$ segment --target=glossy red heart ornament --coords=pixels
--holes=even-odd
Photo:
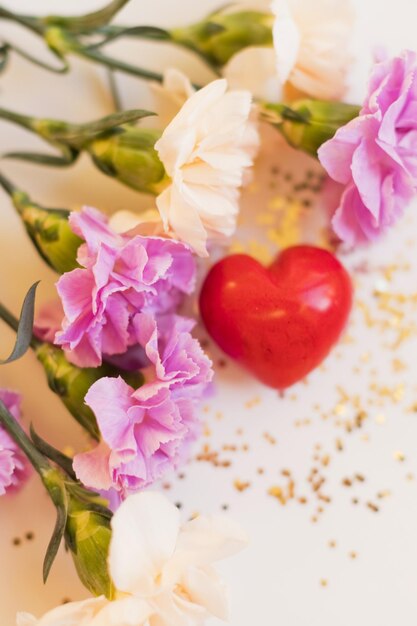
[[[200,296],[200,311],[208,332],[224,352],[245,367],[264,384],[280,390],[289,387],[303,378],[321,363],[338,340],[346,324],[352,305],[353,287],[348,273],[334,255],[327,251],[316,247],[303,245],[287,248],[267,269],[250,256],[240,254],[227,257],[215,264],[206,277]]]

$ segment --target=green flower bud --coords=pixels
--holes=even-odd
[[[42,343],[35,350],[36,356],[43,366],[46,373],[50,389],[59,396],[66,407],[73,416],[90,434],[95,439],[99,440],[99,430],[93,413],[89,407],[84,403],[84,398],[88,390],[92,384],[105,375],[101,368],[90,368],[82,369],[70,363],[66,358],[64,353],[61,349],[46,343]]]
[[[104,595],[111,600],[113,596],[114,588],[108,572],[107,564],[111,532],[110,522],[112,514],[110,510],[106,508],[106,501],[84,487],[73,478],[67,477],[59,468],[50,466],[45,470],[40,472],[43,483],[56,507],[58,514],[58,520],[53,534],[57,541],[52,540],[48,548],[46,560],[48,564],[47,574],[56,553],[57,545],[64,536],[66,546],[71,553],[79,578],[86,588],[94,595]]]
[[[28,234],[39,253],[48,265],[57,272],[61,274],[75,269],[78,265],[76,260],[78,248],[83,241],[71,231],[68,220],[70,212],[66,210],[56,209],[45,209],[31,201],[26,193],[19,191],[14,191],[11,195],[14,206],[19,214]]]
[[[165,186],[167,179],[164,167],[159,158],[154,146],[161,134],[158,130],[125,126],[104,136],[96,138],[85,145],[85,149],[89,152],[97,167],[106,174],[115,178],[126,185],[136,190],[147,193],[158,194]]]
[[[359,106],[342,103],[311,100],[306,99],[295,102],[288,106],[280,104],[265,104],[263,112],[264,118],[277,128],[292,147],[302,150],[315,157],[321,145],[334,136],[338,129],[359,115],[360,110]]]
[[[248,10],[232,13],[217,12],[213,14],[208,18],[196,24],[183,28],[177,28],[170,31],[171,38],[174,42],[190,49],[201,55],[211,64],[218,67],[224,65],[238,52],[250,46],[273,46],[273,32],[274,16],[270,13]]]
[[[71,552],[76,569],[81,581],[91,593],[113,599],[114,591],[107,564],[111,532],[110,522],[112,514],[106,505],[106,501],[93,492],[82,486],[77,480],[73,470],[71,460],[42,440],[31,430],[33,439],[30,438],[0,400],[0,423],[27,457],[39,475],[57,511],[57,518],[52,536],[46,552],[43,568],[44,581],[46,581],[62,540],[64,537],[66,546]],[[54,466],[48,459],[54,460]]]
[[[122,375],[126,382],[136,388],[140,387],[143,382],[143,375],[139,372],[130,373],[120,372],[106,363],[97,368],[80,368],[70,363],[61,349],[47,343],[40,343],[35,349],[36,356],[45,369],[50,389],[59,396],[68,410],[79,423],[94,439],[99,440],[100,435],[94,414],[84,402],[85,396],[91,385],[101,378],[108,376],[115,376]]]
[[[94,503],[84,502],[73,496],[69,499],[68,515],[66,529],[66,537],[78,575],[81,581],[90,592],[97,596],[103,594],[108,598],[112,598],[114,589],[108,572],[107,561],[110,541],[111,537],[110,518],[104,507],[104,500],[101,506]]]

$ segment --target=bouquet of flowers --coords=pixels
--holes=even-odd
[[[2,157],[49,167],[69,167],[85,152],[103,175],[149,197],[149,210],[141,214],[121,210],[109,216],[88,205],[78,210],[47,208],[32,199],[23,187],[0,172],[0,182],[37,252],[56,274],[56,299],[35,313],[36,283],[27,292],[19,318],[0,302],[0,317],[17,335],[11,355],[2,355],[3,367],[33,350],[51,388],[88,436],[89,448],[67,455],[21,424],[20,390],[0,389],[0,496],[7,497],[22,487],[34,469],[56,508],[57,518],[42,568],[45,582],[62,540],[71,555],[80,580],[94,597],[55,608],[40,619],[19,612],[17,626],[198,626],[212,616],[227,620],[227,594],[212,564],[239,551],[248,541],[242,528],[224,516],[200,516],[182,525],[178,509],[153,486],[186,463],[201,432],[201,404],[213,391],[214,365],[193,333],[199,314],[209,334],[223,351],[267,385],[281,392],[306,376],[323,361],[344,331],[352,305],[352,281],[335,254],[376,240],[395,224],[417,191],[417,119],[415,115],[417,53],[406,51],[396,58],[377,58],[363,104],[344,103],[350,58],[347,47],[354,16],[349,2],[281,0],[262,0],[228,5],[192,24],[183,24],[169,31],[153,25],[118,24],[112,21],[129,0],[114,0],[96,12],[72,17],[23,15],[0,6],[0,20],[19,24],[43,41],[53,60],[48,64],[3,37],[1,44],[1,71],[6,71],[17,54],[51,72],[68,73],[73,55],[108,68],[114,89],[114,72],[122,72],[150,82],[156,110],[119,110],[106,117],[81,124],[0,108],[0,118],[34,133],[54,152],[11,151]],[[305,245],[288,248],[267,269],[249,255],[227,254],[227,246],[238,225],[240,190],[249,184],[265,128],[278,133],[288,144],[320,161],[332,189],[328,228],[333,251]],[[217,77],[207,85],[195,84],[175,67],[160,74],[108,54],[107,45],[123,38],[148,40],[183,47],[203,60]],[[193,307],[198,289],[199,307]]]

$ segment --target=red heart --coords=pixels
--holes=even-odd
[[[200,296],[200,308],[202,317],[209,333],[226,354],[244,366],[265,384],[277,389],[287,388],[303,378],[321,363],[338,340],[345,326],[351,309],[353,288],[349,275],[336,257],[326,250],[310,246],[296,246],[284,250],[267,269],[250,256],[241,254],[227,257],[213,266],[205,280]]]

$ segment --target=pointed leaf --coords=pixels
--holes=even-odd
[[[26,352],[30,346],[32,339],[34,316],[34,310],[36,290],[39,283],[39,280],[30,288],[24,300],[17,329],[16,342],[11,354],[7,359],[0,360],[0,364],[6,364],[14,361],[22,357]]]
[[[70,68],[69,64],[63,56],[57,51],[49,47],[50,53],[59,61],[59,65],[52,65],[52,64],[37,58],[33,56],[28,52],[17,46],[9,42],[5,42],[8,47],[9,51],[13,51],[18,55],[31,63],[35,65],[53,73],[59,74],[63,74],[68,72]]]
[[[5,44],[0,47],[0,72],[4,70],[8,62],[9,58],[9,52],[10,48],[9,48],[8,44]]]
[[[78,151],[72,150],[67,155],[63,154],[63,156],[57,156],[27,152],[12,152],[1,155],[4,158],[8,158],[21,160],[43,165],[46,165],[56,167],[66,167],[74,163],[78,156]]]
[[[70,32],[75,33],[81,33],[90,31],[95,28],[98,28],[110,22],[115,15],[130,1],[128,0],[112,0],[108,5],[97,11],[84,15],[72,17],[64,17],[52,15],[44,18],[44,22],[49,26],[51,25],[63,27]]]
[[[60,545],[65,532],[68,512],[64,506],[59,506],[57,509],[57,517],[56,522],[52,536],[48,546],[43,565],[43,581],[46,583],[53,563],[56,557]]]
[[[104,38],[97,42],[88,46],[90,49],[94,49],[100,48],[109,43],[123,37],[136,37],[143,39],[157,41],[171,41],[171,36],[169,32],[163,29],[151,26],[137,26],[135,27],[111,27],[108,29],[108,33]]]
[[[91,138],[95,135],[143,118],[155,115],[155,113],[145,110],[135,109],[133,110],[123,111],[112,114],[93,122],[80,125],[75,125],[61,135],[57,134],[53,138],[57,140],[76,141],[80,139],[85,141],[87,138]]]
[[[72,459],[53,447],[39,436],[36,432],[32,423],[30,426],[30,434],[33,443],[40,452],[64,470],[68,476],[74,480],[77,480],[72,464]]]

